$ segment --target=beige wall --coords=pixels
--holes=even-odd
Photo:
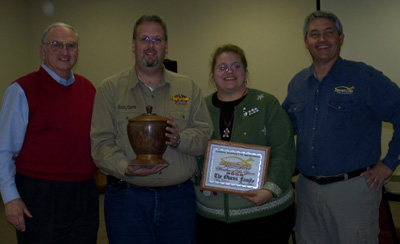
[[[294,74],[311,63],[310,59],[302,40],[302,27],[305,16],[315,10],[315,0],[285,0],[279,1],[267,0],[150,0],[68,0],[0,0],[0,25],[2,36],[0,40],[0,96],[14,79],[38,68],[41,62],[38,48],[43,29],[52,22],[62,21],[75,26],[81,36],[80,57],[74,71],[87,77],[96,85],[102,80],[124,68],[131,67],[135,59],[131,51],[132,28],[135,20],[143,14],[155,13],[163,17],[168,24],[169,38],[169,51],[168,58],[177,60],[179,72],[193,77],[202,89],[205,95],[214,90],[208,83],[209,59],[212,52],[217,46],[226,43],[237,44],[245,50],[249,64],[250,77],[249,86],[272,93],[282,102],[286,94],[287,84]],[[379,69],[400,85],[400,75],[398,68],[400,61],[400,50],[398,46],[400,39],[400,29],[397,14],[400,4],[399,0],[385,0],[381,1],[367,0],[321,0],[321,8],[333,11],[342,19],[346,36],[342,56],[345,58],[365,61]],[[390,139],[392,132],[391,125],[384,123],[383,136],[383,153],[387,152],[387,143]],[[46,3],[53,3],[54,11],[47,15],[43,9]]]
[[[0,0],[0,31],[1,35],[0,42],[0,94],[2,98],[5,90],[15,78],[20,76],[30,71],[29,62],[30,64],[30,54],[29,22],[28,7],[25,0],[16,0],[12,1],[4,0]]]
[[[396,0],[355,0],[351,1],[343,0],[321,0],[321,9],[333,12],[339,17],[342,22],[345,36],[341,54],[343,58],[364,62],[375,67],[376,69],[380,70],[393,81],[400,86],[400,74],[399,70],[400,62],[400,22],[399,17],[400,5],[400,1]]]
[[[382,72],[400,87],[400,74],[399,70],[400,64],[400,50],[399,46],[400,40],[400,23],[399,19],[400,1],[396,0],[382,0],[378,1],[372,0],[355,0],[351,1],[345,0],[321,0],[321,9],[333,12],[340,18],[343,26],[345,36],[341,54],[343,58],[352,60],[361,61],[373,66]],[[382,156],[386,155],[388,148],[388,143],[391,139],[393,132],[393,128],[391,124],[387,123],[383,123],[382,136]],[[395,173],[400,174],[400,166]]]
[[[50,23],[58,21],[69,23],[77,28],[81,38],[79,60],[74,71],[87,77],[96,85],[105,78],[123,69],[133,65],[134,59],[131,48],[132,29],[135,21],[143,14],[154,13],[160,15],[167,22],[169,35],[169,51],[168,58],[178,60],[178,71],[194,78],[205,94],[209,94],[214,88],[208,84],[209,61],[210,55],[217,46],[227,43],[237,44],[245,50],[249,64],[250,77],[249,85],[276,95],[281,102],[285,98],[288,82],[296,72],[310,64],[310,60],[302,42],[301,32],[303,20],[307,14],[315,9],[315,0],[290,1],[256,0],[243,1],[239,0],[154,0],[150,1],[134,0],[55,0],[51,1],[43,0],[16,1],[24,11],[18,13],[24,18],[17,18],[9,12],[6,19],[8,24],[14,25],[12,20],[19,19],[20,25],[25,24],[28,29],[19,34],[19,39],[24,40],[25,48],[29,47],[18,56],[18,62],[22,56],[25,62],[29,61],[18,74],[1,75],[1,94],[8,83],[26,71],[36,70],[41,62],[38,47],[43,29]],[[45,2],[52,2],[55,11],[49,15],[42,10]],[[3,50],[9,56],[15,52],[7,48]],[[0,0],[12,5],[13,1]]]

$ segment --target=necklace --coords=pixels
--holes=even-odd
[[[229,122],[230,123],[227,123],[223,112],[222,106],[218,98],[217,97],[218,106],[219,104],[221,114],[224,121],[225,127],[226,127],[224,131],[223,132],[223,138],[229,138],[230,131],[229,128],[232,122],[236,109],[237,106],[235,106]]]
[[[229,121],[229,122],[226,121],[222,106],[217,96],[217,101],[220,108],[220,110],[224,123],[225,127],[227,127],[223,130],[223,134],[222,137],[225,138],[229,138],[231,133],[229,129],[230,125],[231,126],[234,116],[237,106],[242,100],[247,90],[248,89],[245,89],[242,95],[237,101],[236,105],[234,107],[233,112]]]

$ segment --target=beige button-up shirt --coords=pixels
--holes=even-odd
[[[198,170],[195,156],[203,155],[205,151],[213,130],[211,120],[200,89],[191,78],[165,70],[162,79],[153,91],[140,82],[134,68],[129,68],[103,81],[97,89],[93,110],[91,130],[92,155],[95,163],[105,174],[109,174],[135,185],[152,187],[159,186],[167,186],[181,183],[191,178]],[[153,113],[163,116],[170,115],[178,125],[180,133],[181,143],[177,148],[168,147],[162,157],[170,164],[161,173],[148,176],[126,176],[125,171],[130,161],[136,158],[135,154],[130,144],[127,134],[127,124],[129,119],[146,113],[146,105],[153,105]]]

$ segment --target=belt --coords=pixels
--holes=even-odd
[[[171,188],[178,185],[165,186],[153,187],[149,187],[139,186],[133,185],[127,182],[117,178],[111,175],[107,175],[107,184],[119,189],[123,189],[131,187],[138,187],[148,189],[153,191],[166,189]]]
[[[366,171],[370,169],[372,167],[365,167],[367,168],[363,168],[353,171],[343,174],[334,176],[326,177],[312,176],[308,176],[303,174],[304,177],[321,185],[328,184],[332,183],[346,180],[359,176],[361,173]]]

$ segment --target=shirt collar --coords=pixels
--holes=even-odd
[[[171,75],[168,70],[164,67],[163,74],[161,79],[156,88],[153,89],[153,90],[159,87],[163,86],[168,83],[169,84],[171,79]],[[141,82],[144,86],[145,85],[139,78],[136,72],[136,70],[134,66],[132,70],[130,75],[131,77],[130,81],[131,80],[133,79],[133,83],[130,84],[132,84],[131,89],[137,85],[139,85]]]
[[[55,81],[62,85],[67,86],[71,85],[75,80],[75,78],[71,69],[69,77],[68,79],[65,79],[59,76],[53,71],[48,67],[46,66],[44,62],[43,62],[41,66]]]
[[[333,65],[328,73],[331,76],[335,78],[339,76],[341,67],[342,67],[343,60],[340,56]]]
[[[328,75],[332,76],[334,78],[338,77],[340,73],[340,70],[342,66],[343,60],[341,57],[339,57],[332,66],[331,68],[327,74]],[[314,66],[312,63],[308,70],[308,79],[311,75],[312,76],[316,78],[317,78],[315,72]]]

